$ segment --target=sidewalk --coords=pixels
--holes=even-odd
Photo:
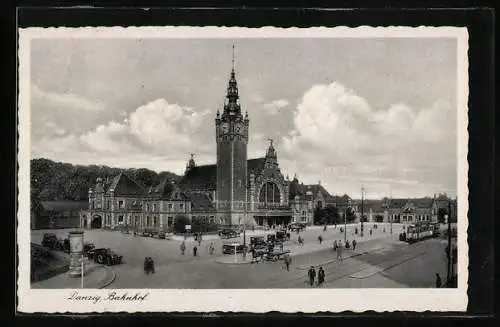
[[[112,268],[107,266],[90,263],[85,268],[83,288],[92,289],[98,289],[103,288],[111,284],[116,279],[116,274]],[[54,277],[30,284],[32,289],[63,289],[67,288],[74,289],[81,288],[81,278],[77,277],[71,277],[65,272]]]

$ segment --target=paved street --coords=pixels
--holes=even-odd
[[[356,251],[345,250],[343,262],[337,262],[336,256],[331,247],[334,239],[343,241],[344,236],[336,229],[330,226],[326,232],[317,227],[311,227],[301,234],[306,243],[302,248],[296,244],[297,234],[292,233],[292,239],[284,246],[294,254],[290,271],[283,270],[283,262],[266,262],[251,264],[222,264],[215,260],[223,256],[220,251],[223,240],[213,240],[217,252],[211,256],[208,252],[209,241],[203,241],[196,258],[192,252],[193,242],[188,242],[185,256],[181,255],[178,241],[136,237],[115,232],[99,230],[85,230],[85,241],[92,241],[98,247],[108,247],[124,256],[124,264],[112,267],[116,274],[115,281],[107,288],[300,288],[309,287],[306,283],[307,270],[310,265],[321,266],[326,270],[325,287],[347,288],[370,287],[433,287],[435,273],[439,272],[443,278],[446,274],[446,259],[444,254],[445,242],[440,239],[433,239],[410,245],[396,240],[402,227],[394,223],[392,236],[387,225],[382,224],[369,235],[369,229],[374,224],[366,224],[364,238],[357,237],[358,246]],[[144,256],[150,256],[155,260],[156,275],[145,275],[143,269]],[[44,231],[32,231],[32,242],[40,243]],[[354,226],[348,226],[348,239],[352,242]],[[70,230],[55,230],[59,237],[65,237]],[[317,238],[321,233],[324,240],[320,246]],[[249,230],[247,238],[251,235]]]

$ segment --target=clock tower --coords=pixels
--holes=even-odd
[[[217,115],[215,121],[217,152],[217,164],[216,201],[217,215],[219,220],[222,224],[233,225],[237,225],[243,222],[247,203],[247,155],[248,133],[249,121],[248,114],[242,115],[234,66],[234,44],[233,47],[233,64],[227,89],[227,92],[222,114],[217,109]]]

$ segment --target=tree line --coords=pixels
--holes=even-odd
[[[91,186],[95,185],[97,177],[102,177],[105,181],[107,178],[111,179],[122,172],[135,180],[143,187],[147,187],[159,184],[165,177],[179,180],[180,176],[170,172],[157,172],[144,168],[137,169],[133,168],[124,169],[99,165],[75,165],[68,163],[55,162],[51,160],[43,158],[32,159],[30,163],[31,171],[31,194],[43,200],[66,200],[83,201],[88,199],[88,191]]]

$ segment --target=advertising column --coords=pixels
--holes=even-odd
[[[83,239],[84,231],[72,231],[69,233],[70,247],[70,257],[69,276],[74,277],[80,277],[82,274],[83,247]]]

